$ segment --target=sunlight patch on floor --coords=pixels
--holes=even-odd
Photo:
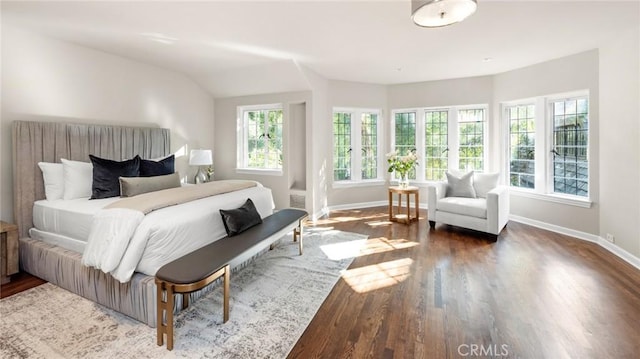
[[[366,244],[361,251],[361,255],[366,255],[379,253],[386,252],[399,249],[410,248],[420,244],[416,242],[408,241],[405,239],[388,239],[385,237],[378,237],[369,239]]]
[[[362,239],[345,242],[322,245],[321,244],[320,248],[330,260],[340,260],[348,258],[354,258],[359,256],[361,248],[363,247],[366,241],[366,238]]]
[[[404,281],[410,276],[410,270],[413,260],[409,258],[405,258],[381,263],[373,265],[351,269],[343,271],[342,277],[353,290],[359,293],[365,293],[370,291],[395,285]]]
[[[372,227],[385,226],[391,225],[393,223],[385,219],[385,221],[376,221],[366,222],[366,224]]]

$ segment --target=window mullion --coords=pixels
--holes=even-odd
[[[265,168],[269,168],[268,164],[269,152],[269,143],[267,135],[269,132],[268,120],[268,116],[269,114],[267,110],[264,110],[260,112],[262,112],[264,117],[263,129],[263,141],[264,145],[263,156],[264,156],[263,163],[263,167]]]
[[[458,169],[459,154],[458,133],[458,114],[456,108],[449,108],[448,113],[448,149],[449,147],[448,155],[449,153],[448,162],[448,169]]]
[[[361,129],[362,123],[362,112],[358,111],[355,111],[351,113],[352,118],[351,123],[351,180],[358,181],[362,180],[362,173],[361,169],[362,153],[361,155],[362,147]]]
[[[418,158],[418,162],[422,164],[421,169],[416,168],[416,181],[425,181],[425,170],[427,165],[425,159],[424,150],[420,151],[417,149],[424,149],[426,141],[425,140],[425,112],[427,112],[424,109],[416,111],[416,131],[415,136],[416,150],[416,154]]]
[[[535,134],[536,139],[535,150],[536,154],[535,161],[535,191],[541,193],[549,193],[549,183],[547,179],[553,176],[549,174],[549,160],[551,144],[549,144],[550,136],[548,133],[549,124],[547,120],[548,116],[548,108],[545,104],[545,98],[537,98],[535,105],[535,121],[536,125]]]
[[[248,113],[247,111],[243,111],[243,136],[244,136],[242,149],[243,153],[243,163],[242,167],[247,168],[249,164],[249,150],[248,146],[249,140],[249,120]]]

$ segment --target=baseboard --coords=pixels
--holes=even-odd
[[[323,216],[328,215],[331,211],[356,209],[367,208],[375,207],[388,206],[388,201],[382,200],[384,201],[376,201],[356,203],[345,204],[329,206],[323,208],[319,211],[314,213],[312,218],[313,223]],[[422,202],[418,205],[420,209],[427,209],[427,204]],[[397,205],[397,201],[393,201],[393,205]]]
[[[384,200],[383,201],[363,202],[359,203],[347,204],[328,206],[328,211],[340,210],[359,209],[364,208],[375,207],[388,206],[388,201]],[[427,209],[427,204],[422,202],[418,205],[420,209]],[[397,205],[397,201],[393,200],[393,205]],[[412,202],[412,209],[413,207],[413,200]]]
[[[640,270],[640,258],[633,255],[622,248],[614,244],[599,236],[588,233],[567,228],[519,216],[514,215],[510,215],[510,220],[543,229],[562,234],[597,244],[636,268],[636,269]]]
[[[610,252],[622,259],[636,268],[640,270],[640,259],[618,246],[612,243],[601,237],[600,236],[598,243],[601,247],[606,249]]]

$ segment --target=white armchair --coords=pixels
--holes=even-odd
[[[497,185],[498,174],[474,173],[473,178],[473,184],[475,197],[447,197],[447,181],[436,182],[428,187],[428,216],[430,227],[435,228],[436,222],[462,227],[495,235],[495,241],[508,222],[509,210],[509,198],[508,187]]]

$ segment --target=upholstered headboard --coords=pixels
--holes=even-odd
[[[45,198],[43,178],[37,162],[60,162],[61,158],[89,162],[89,154],[108,159],[121,160],[132,158],[137,154],[144,158],[156,158],[168,155],[170,151],[170,130],[161,128],[117,126],[47,122],[14,121],[13,126],[13,182],[14,219],[19,228],[20,237],[28,236],[28,231],[33,225],[33,202]]]

